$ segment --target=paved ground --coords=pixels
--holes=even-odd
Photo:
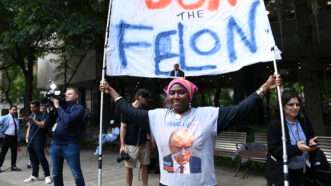
[[[8,152],[5,163],[3,168],[8,170],[0,174],[0,186],[40,186],[45,185],[43,180],[32,182],[34,183],[24,183],[23,180],[28,177],[31,173],[31,169],[26,169],[26,157],[24,151],[19,151],[18,167],[24,169],[20,172],[11,172],[8,168],[10,165],[10,152]],[[103,160],[103,186],[125,186],[125,171],[122,165],[117,163],[116,160],[117,155],[111,152],[105,152]],[[265,186],[266,182],[262,176],[248,175],[247,178],[238,177],[234,177],[234,170],[230,168],[216,167],[216,172],[219,186]],[[92,151],[84,150],[81,154],[82,168],[86,183],[87,186],[97,186],[97,158],[94,156]],[[71,174],[66,165],[65,164],[64,172],[64,176],[65,186],[74,186],[73,180]],[[159,174],[150,174],[149,185],[152,186],[158,186],[159,181],[158,178]],[[142,185],[140,181],[138,181],[137,170],[134,170],[134,186]]]

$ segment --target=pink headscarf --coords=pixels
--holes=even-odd
[[[172,85],[178,84],[182,86],[187,90],[189,96],[190,102],[192,99],[194,94],[198,91],[198,87],[196,85],[189,81],[183,78],[175,78],[177,79],[173,79],[168,85],[166,89],[166,93],[169,97],[170,89],[174,86]]]

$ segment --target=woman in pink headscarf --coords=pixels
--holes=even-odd
[[[182,78],[178,78],[171,81],[165,89],[170,104],[170,108],[162,108],[146,111],[133,108],[106,82],[101,82],[100,86],[100,90],[110,95],[116,104],[116,108],[132,123],[136,123],[145,128],[149,128],[154,137],[159,151],[160,169],[161,176],[160,179],[160,185],[175,186],[213,186],[217,185],[216,175],[214,169],[214,146],[216,135],[220,133],[223,129],[236,122],[245,119],[253,109],[258,101],[265,92],[276,87],[276,84],[280,84],[280,78],[272,74],[265,83],[257,90],[236,106],[224,107],[191,107],[191,102],[194,95],[199,88],[191,82]],[[169,145],[170,137],[175,134],[182,136],[190,133],[190,139],[187,143],[185,139]],[[181,159],[185,159],[185,163],[177,161]]]

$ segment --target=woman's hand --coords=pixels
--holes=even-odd
[[[312,152],[318,149],[317,148],[316,146],[307,146],[304,141],[299,141],[297,144],[297,146],[301,152]]]
[[[315,138],[311,138],[309,141],[309,148],[310,146],[309,152],[316,151],[318,148],[317,137],[313,137]]]
[[[313,137],[315,138],[311,138],[309,141],[309,146],[316,146],[317,144],[317,137]]]
[[[299,141],[297,144],[298,149],[302,152],[307,152],[308,151],[310,147],[306,145],[304,141]]]

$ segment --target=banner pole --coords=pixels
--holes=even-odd
[[[288,167],[288,159],[286,145],[286,144],[285,125],[284,120],[283,106],[281,96],[281,90],[279,85],[277,85],[277,94],[279,107],[281,124],[282,138],[283,157],[283,166],[284,182],[284,186],[289,186]],[[278,70],[276,62],[276,56],[275,47],[271,47],[273,48],[271,49],[274,53],[273,63],[274,69],[274,74],[278,75]]]
[[[103,109],[104,93],[105,92],[101,91],[100,100],[100,107],[99,126],[99,142],[98,161],[98,186],[102,186],[102,143],[103,123]],[[112,0],[109,0],[109,4],[107,17],[106,30],[105,36],[104,51],[103,56],[102,73],[101,80],[104,81],[105,81],[106,68],[106,50],[108,46],[108,42],[110,31],[110,20],[111,10]]]

